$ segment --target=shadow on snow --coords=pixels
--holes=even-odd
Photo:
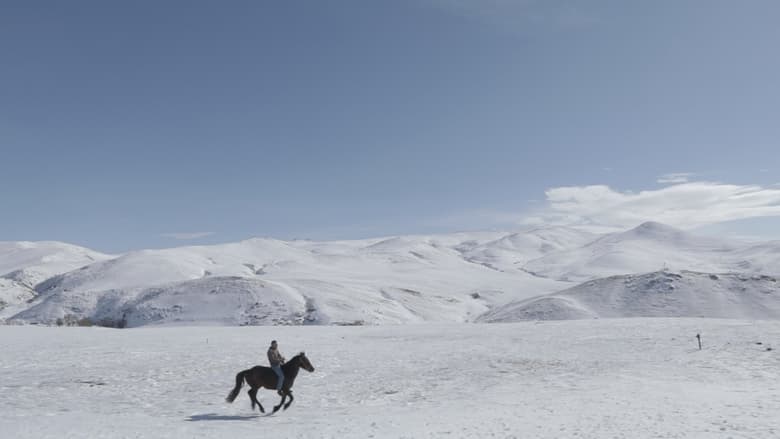
[[[191,422],[200,421],[234,421],[251,420],[260,417],[259,415],[249,415],[245,416],[233,415],[234,416],[219,415],[215,413],[206,413],[208,414],[193,415],[189,416],[186,420]]]

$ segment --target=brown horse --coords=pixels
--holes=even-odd
[[[256,403],[259,407],[259,410],[265,414],[264,408],[256,398],[257,391],[263,387],[271,390],[275,390],[277,385],[277,375],[270,367],[258,366],[254,367],[240,372],[236,376],[236,384],[227,397],[225,401],[232,403],[239,393],[244,381],[251,387],[248,394],[252,403],[253,411]],[[283,405],[285,410],[291,405],[294,399],[291,390],[300,368],[302,368],[310,372],[314,372],[314,368],[303,351],[281,366],[284,376],[282,390],[282,398],[279,404],[275,406],[273,412],[277,412]],[[289,395],[289,400],[285,406],[285,401]]]

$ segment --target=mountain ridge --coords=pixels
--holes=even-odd
[[[538,228],[512,232],[464,232],[441,235],[407,235],[358,240],[319,241],[254,238],[232,243],[136,251],[114,256],[79,250],[62,272],[63,265],[46,265],[40,253],[31,260],[53,275],[31,286],[21,284],[10,275],[0,281],[0,318],[10,323],[53,324],[65,317],[116,322],[125,319],[129,325],[220,322],[227,324],[389,324],[436,322],[498,321],[515,319],[519,315],[545,317],[545,313],[566,318],[618,316],[631,310],[612,304],[613,312],[582,299],[582,293],[572,296],[572,289],[600,279],[664,272],[736,273],[746,276],[780,273],[780,242],[746,244],[699,236],[655,222],[647,222],[626,231],[601,235],[567,227]],[[0,267],[18,267],[24,263],[0,252]],[[275,308],[274,318],[264,318],[252,310]],[[726,276],[721,282],[735,288],[738,284]],[[79,267],[84,255],[96,260]],[[756,315],[775,317],[773,312],[756,311]],[[223,291],[215,303],[212,291]],[[64,244],[50,249],[71,248]]]

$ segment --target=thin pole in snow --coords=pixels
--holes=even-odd
[[[703,349],[702,348],[701,342],[701,338],[700,333],[699,335],[697,332],[696,337],[698,341],[699,350]]]

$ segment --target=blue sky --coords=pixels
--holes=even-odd
[[[778,57],[780,4],[773,1],[588,1],[480,0],[314,1],[3,1],[0,5],[0,201],[0,240],[62,240],[110,252],[141,248],[230,241],[251,237],[333,239],[552,224],[628,227],[645,217],[678,226],[748,236],[774,237],[779,213],[780,61]]]

